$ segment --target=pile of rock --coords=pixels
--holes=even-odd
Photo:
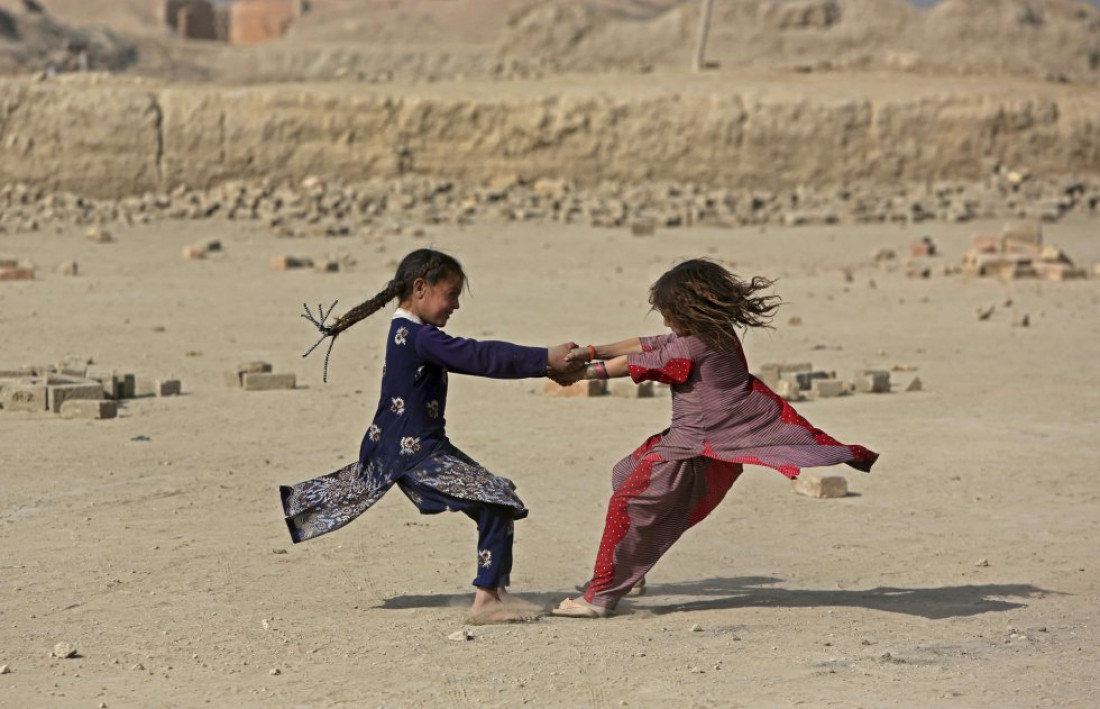
[[[68,359],[56,365],[40,365],[0,369],[0,407],[6,411],[51,412],[64,418],[107,419],[116,417],[120,400],[149,396],[172,396],[181,394],[181,381],[139,378],[132,374],[90,365],[86,359]]]
[[[1071,212],[1095,214],[1100,210],[1100,183],[1063,179],[1013,181],[994,174],[982,183],[936,183],[921,187],[872,185],[816,189],[805,187],[781,191],[734,190],[667,182],[609,183],[583,188],[561,179],[528,179],[506,173],[478,186],[449,180],[407,176],[394,180],[375,180],[352,185],[311,176],[297,184],[231,182],[206,190],[193,190],[184,186],[167,193],[98,200],[11,183],[0,190],[0,231],[36,231],[44,225],[60,222],[91,224],[115,222],[144,223],[167,219],[207,219],[252,220],[265,223],[276,235],[287,237],[315,236],[342,237],[389,227],[399,232],[403,224],[465,224],[479,222],[550,221],[629,229],[641,237],[661,228],[781,224],[786,226],[854,223],[950,221],[1021,216],[1052,222]]]
[[[968,275],[979,276],[995,275],[1006,280],[1022,278],[1042,278],[1055,281],[1088,277],[1088,270],[1076,266],[1070,258],[1057,247],[1044,244],[1041,222],[1033,221],[1016,221],[1007,223],[1000,235],[974,235],[971,240],[971,248],[963,257],[963,272]]]
[[[226,385],[232,388],[238,388],[247,391],[281,390],[292,389],[296,388],[296,375],[292,373],[273,373],[273,366],[269,363],[261,361],[254,361],[239,364],[234,371],[226,373],[225,378]]]

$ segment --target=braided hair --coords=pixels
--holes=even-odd
[[[394,276],[385,287],[374,296],[341,315],[329,328],[333,336],[337,335],[361,320],[373,314],[392,300],[403,301],[412,294],[414,282],[418,279],[423,279],[433,286],[442,280],[456,276],[465,282],[466,277],[461,265],[454,257],[436,250],[424,248],[413,251],[405,256],[398,266]]]
[[[748,281],[743,281],[720,265],[708,259],[692,259],[679,264],[662,275],[650,288],[649,303],[656,309],[690,334],[698,337],[711,346],[722,351],[732,351],[738,343],[735,328],[771,327],[770,322],[780,304],[778,296],[757,294],[773,285],[773,281],[757,276]]]

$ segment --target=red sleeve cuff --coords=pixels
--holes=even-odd
[[[683,358],[669,359],[660,369],[653,369],[635,365],[629,365],[629,373],[632,380],[636,383],[648,380],[656,381],[671,385],[683,384],[689,377],[694,365],[694,360]]]

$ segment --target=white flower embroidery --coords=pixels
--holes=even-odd
[[[391,411],[399,416],[403,414],[405,407],[405,403],[402,397],[395,397],[391,399]]]
[[[400,345],[406,344],[408,332],[409,332],[407,327],[400,327],[395,333],[394,340],[395,344]]]
[[[368,437],[372,442],[376,442],[380,440],[381,434],[381,430],[379,426],[372,424],[368,430]]]
[[[412,455],[420,450],[420,439],[415,437],[403,437],[400,442],[401,452],[402,455]]]
[[[432,419],[438,418],[439,414],[439,403],[436,399],[427,403],[427,410],[428,416]]]
[[[483,549],[478,551],[478,559],[480,567],[486,568],[490,566],[492,562],[492,555],[491,551],[487,549]]]

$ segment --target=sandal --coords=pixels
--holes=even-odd
[[[631,587],[625,595],[635,597],[646,595],[646,579],[644,575]],[[583,584],[575,587],[577,591],[583,593],[587,592],[590,581]]]
[[[563,617],[587,619],[607,618],[611,613],[609,609],[591,604],[585,601],[581,598],[573,599],[567,598],[560,603],[557,607],[551,610],[551,614],[555,616]]]

